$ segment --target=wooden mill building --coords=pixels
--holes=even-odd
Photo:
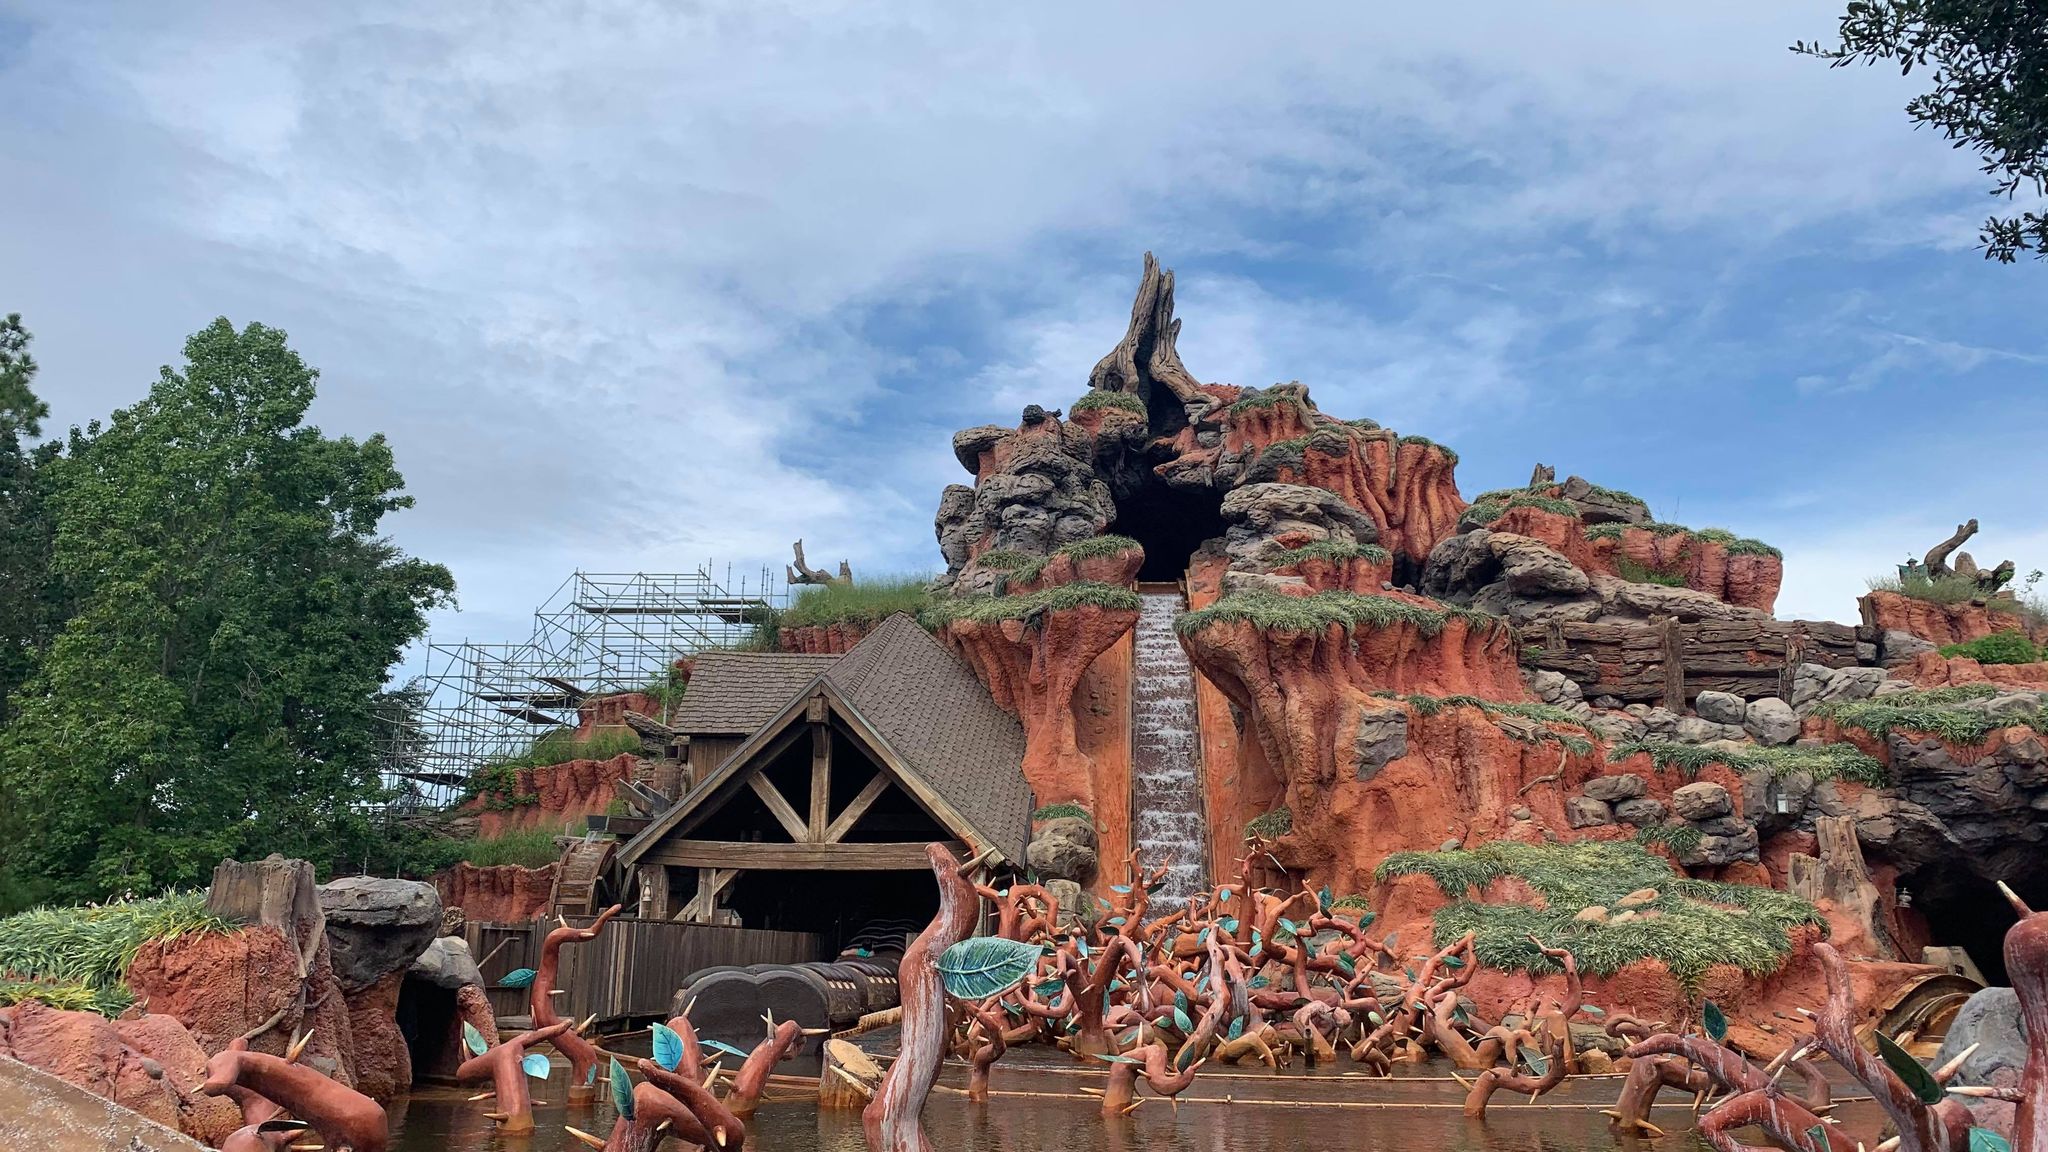
[[[907,615],[888,619],[842,656],[717,652],[702,655],[670,726],[687,739],[690,786],[685,794],[619,850],[618,863],[636,882],[642,916],[820,934],[836,951],[875,928],[920,927],[936,910],[936,893],[922,846],[934,840],[950,842],[963,857],[988,850],[1021,865],[1028,836],[1031,799],[1022,771],[1024,737],[1018,721],[998,707],[972,671]]]

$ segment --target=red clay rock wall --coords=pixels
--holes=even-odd
[[[320,941],[303,981],[299,974],[300,955],[294,944],[275,928],[255,926],[228,935],[198,934],[144,943],[127,975],[127,984],[152,1012],[176,1019],[207,1052],[219,1052],[237,1037],[268,1024],[250,1043],[255,1050],[282,1056],[293,1035],[312,1029],[315,1034],[305,1054],[309,1061],[327,1061],[336,1080],[355,1085],[355,1054],[348,1006],[331,969],[325,938]]]
[[[55,1010],[33,1000],[0,1010],[0,1054],[36,1067],[164,1125],[209,1144],[217,1144],[242,1124],[239,1109],[228,1100],[199,1094],[207,1054],[173,1018],[159,1014],[112,1021],[93,1013]],[[145,1061],[154,1062],[161,1074],[154,1077]]]
[[[2017,614],[2000,612],[1975,604],[1941,604],[1886,591],[1871,591],[1858,600],[1864,622],[1879,629],[1904,631],[1940,647],[1979,639],[1998,631],[2025,630],[2037,644],[2048,639],[2048,629],[2027,627]]]
[[[1077,747],[1092,765],[1092,785],[1095,798],[1094,817],[1101,861],[1125,860],[1130,850],[1132,705],[1130,696],[1134,635],[1128,631],[1092,662],[1078,684],[1072,698]],[[1097,888],[1117,881],[1111,868],[1098,870]],[[1106,898],[1112,894],[1104,890],[1097,893]]]
[[[539,868],[526,868],[515,865],[477,867],[464,862],[437,874],[432,880],[446,907],[460,907],[467,922],[512,923],[527,921],[547,912],[557,865],[552,864]]]
[[[1620,577],[1619,558],[1625,558],[1645,568],[1681,576],[1688,588],[1705,593],[1730,604],[1771,613],[1782,582],[1783,568],[1780,558],[1766,554],[1730,554],[1725,544],[1683,532],[1661,535],[1641,528],[1626,527],[1618,539],[1606,538],[1591,541],[1592,563],[1580,565],[1590,570]]]
[[[629,710],[660,719],[663,713],[659,699],[643,692],[622,692],[587,699],[578,706],[579,722],[575,737],[580,740],[588,739],[600,728],[623,728],[626,724],[624,713]]]
[[[778,629],[778,644],[781,651],[811,654],[842,654],[849,650],[872,630],[872,625],[862,622],[784,628]]]
[[[2048,690],[2048,661],[2008,665],[1994,664],[1986,665],[1967,657],[1944,657],[1932,651],[1918,655],[1911,665],[1898,669],[1897,673],[1924,687],[1987,683],[2034,690]]]
[[[538,795],[538,803],[491,809],[482,795],[472,800],[469,806],[479,817],[479,834],[486,838],[499,836],[511,831],[538,828],[564,829],[580,834],[584,817],[605,813],[615,797],[615,785],[630,777],[638,758],[627,752],[606,760],[576,760],[557,765],[516,770],[514,795]]]
[[[405,971],[389,973],[375,984],[345,996],[354,1054],[357,1090],[378,1100],[390,1099],[409,1089],[414,1081],[410,1052],[396,1021],[397,1002]]]

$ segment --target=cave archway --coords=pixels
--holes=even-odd
[[[1188,570],[1192,556],[1205,541],[1223,536],[1227,526],[1221,513],[1222,493],[1210,488],[1189,489],[1170,486],[1147,469],[1142,482],[1132,491],[1117,500],[1117,517],[1105,530],[1137,540],[1146,554],[1137,578],[1143,582],[1178,582]]]
[[[1932,945],[1962,947],[1990,984],[2003,986],[2010,983],[2003,959],[2003,938],[2016,920],[2016,913],[1992,881],[1987,880],[1961,862],[1930,864],[1900,878],[1900,887],[1910,893],[1911,907],[1925,919]],[[2036,868],[2008,876],[2006,882],[2031,909],[2048,908],[2048,875]]]

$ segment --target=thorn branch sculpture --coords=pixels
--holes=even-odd
[[[544,938],[535,977],[530,987],[530,1013],[535,1028],[546,1028],[562,1021],[553,1004],[562,946],[574,943],[586,943],[597,938],[611,919],[622,911],[621,904],[606,909],[586,928],[574,928],[563,921]],[[573,1028],[560,1034],[552,1045],[569,1061],[568,1100],[571,1106],[589,1105],[595,1098],[595,1086],[592,1079],[598,1060],[598,1048]]]
[[[297,1061],[309,1032],[285,1058],[252,1051],[246,1039],[238,1039],[207,1061],[201,1093],[231,1098],[243,1108],[246,1129],[256,1128],[257,1142],[241,1141],[251,1149],[272,1146],[262,1138],[272,1132],[290,1133],[298,1130],[279,1118],[281,1113],[300,1118],[333,1152],[385,1152],[389,1139],[386,1113],[375,1101]],[[252,1120],[263,1113],[262,1103],[270,1104],[269,1115]]]

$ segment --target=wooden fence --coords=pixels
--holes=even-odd
[[[680,923],[631,917],[615,918],[595,941],[563,946],[557,986],[569,994],[555,997],[556,1012],[579,1020],[594,1013],[602,1020],[666,1016],[674,993],[692,973],[714,966],[804,962],[823,958],[823,938],[815,934]],[[525,1017],[529,1011],[528,991],[495,986],[508,972],[538,966],[543,939],[558,924],[549,918],[520,923],[468,923],[463,931],[472,955],[480,961],[494,1014]],[[592,917],[570,917],[571,924],[587,925]]]
[[[1639,624],[1595,624],[1555,621],[1546,626],[1522,628],[1524,665],[1561,672],[1576,682],[1588,699],[1604,695],[1630,702],[1654,702],[1679,711],[1702,691],[1730,692],[1749,700],[1771,695],[1789,699],[1793,670],[1803,662],[1843,668],[1858,663],[1858,630],[1835,623],[1791,620],[1677,622],[1665,620]]]

